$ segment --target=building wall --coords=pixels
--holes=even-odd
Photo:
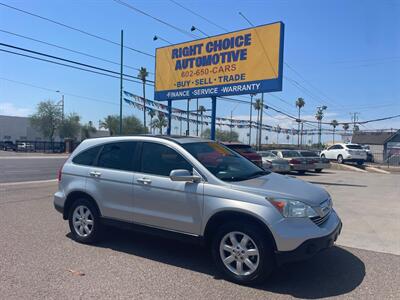
[[[30,125],[29,117],[24,117],[8,116],[0,115],[0,141],[6,140],[10,140],[14,142],[17,140],[44,140],[43,135]]]

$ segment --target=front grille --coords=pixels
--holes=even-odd
[[[310,218],[316,225],[321,226],[329,217],[331,213],[331,209],[326,215],[322,217],[318,216]]]

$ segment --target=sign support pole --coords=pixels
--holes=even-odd
[[[171,130],[172,121],[171,123],[172,117],[172,101],[170,98],[168,101],[168,108],[167,106],[168,114],[168,122],[167,131],[167,135],[171,135],[172,128]]]
[[[122,135],[122,112],[123,86],[123,30],[121,30],[121,47],[120,51],[121,51],[120,57],[121,61],[120,66],[120,103],[119,120],[119,134]]]
[[[211,97],[212,101],[212,106],[211,123],[211,131],[210,138],[211,140],[215,140],[216,136],[215,137],[216,133],[216,96],[213,96]]]

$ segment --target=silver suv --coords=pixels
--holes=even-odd
[[[83,141],[65,163],[59,173],[59,188],[54,197],[54,206],[69,223],[70,229],[75,240],[84,243],[91,243],[97,240],[107,225],[114,225],[176,237],[182,237],[199,242],[210,248],[217,268],[227,279],[239,283],[248,283],[266,278],[276,265],[309,257],[323,249],[331,247],[341,231],[342,223],[333,208],[330,196],[324,189],[294,178],[266,171],[234,151],[214,141],[188,137],[131,136],[90,139]]]

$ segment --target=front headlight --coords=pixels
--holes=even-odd
[[[309,218],[318,216],[318,215],[314,209],[310,206],[300,201],[295,200],[277,199],[267,198],[269,197],[265,198],[285,217],[295,217],[302,218],[307,217]]]

